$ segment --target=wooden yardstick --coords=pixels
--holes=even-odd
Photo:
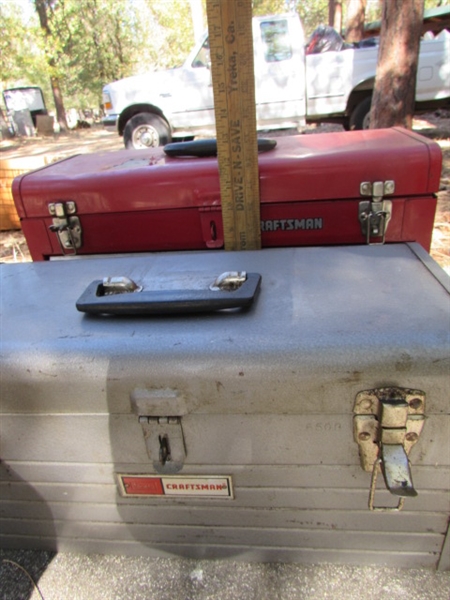
[[[224,240],[225,250],[253,250],[261,248],[259,179],[256,122],[251,0],[207,0],[207,12],[216,126],[217,146],[219,168]]]

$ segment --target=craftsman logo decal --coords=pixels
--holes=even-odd
[[[208,477],[202,476],[163,476],[151,475],[117,474],[120,491],[123,496],[132,496],[136,497],[149,496],[168,496],[172,497],[177,496],[214,497],[229,498],[233,498],[232,479],[230,476],[212,476]]]
[[[319,230],[323,229],[323,218],[309,218],[305,219],[277,219],[261,220],[261,232],[271,232],[280,230],[283,231],[310,230]]]

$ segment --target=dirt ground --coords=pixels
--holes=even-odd
[[[90,128],[72,131],[66,134],[0,141],[0,159],[10,159],[28,156],[45,156],[48,162],[76,154],[123,149],[123,141],[115,132],[106,130],[99,125]],[[414,130],[434,140],[440,145],[443,155],[443,165],[432,242],[431,255],[450,275],[450,111],[438,111],[414,120]],[[31,260],[23,233],[19,231],[0,231],[0,262],[23,262]],[[341,127],[337,125],[308,126],[304,133],[311,134],[328,131],[341,131]],[[278,133],[277,135],[285,135],[297,132],[293,130]]]

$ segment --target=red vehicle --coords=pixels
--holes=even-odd
[[[261,231],[262,247],[271,247],[418,241],[427,251],[430,246],[441,168],[441,151],[436,143],[403,128],[279,137],[275,148],[259,155]],[[13,184],[13,195],[22,226],[33,260],[43,260],[62,255],[86,255],[171,250],[188,250],[224,247],[217,157],[170,157],[160,147],[146,150],[109,152],[77,155],[16,178]]]

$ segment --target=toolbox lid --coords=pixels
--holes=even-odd
[[[244,252],[209,251],[147,254],[122,257],[1,265],[2,378],[1,387],[2,410],[18,412],[132,413],[132,397],[147,397],[161,403],[174,403],[178,413],[234,414],[349,414],[358,392],[389,385],[425,391],[429,413],[448,413],[449,331],[450,312],[449,278],[418,244],[392,244],[383,246],[349,246],[270,249]],[[113,317],[92,317],[76,310],[77,299],[93,281],[110,276],[127,276],[145,289],[161,290],[191,288],[197,280],[212,282],[221,272],[237,270],[261,274],[260,292],[249,309],[202,314]]]
[[[260,193],[261,203],[269,203],[361,198],[360,187],[363,182],[394,180],[396,193],[390,198],[428,194],[438,191],[441,165],[441,151],[436,143],[405,129],[387,129],[279,137],[275,149],[259,154]],[[128,212],[161,209],[220,206],[220,191],[217,158],[180,157],[174,158],[167,156],[161,147],[147,150],[126,150],[77,155],[16,178],[13,184],[13,194],[20,218],[48,217],[48,202],[72,200],[76,202],[78,215]]]

